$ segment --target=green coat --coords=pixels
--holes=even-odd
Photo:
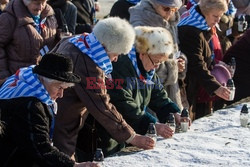
[[[163,87],[157,74],[154,74],[152,80],[155,84],[150,86],[146,85],[137,78],[137,74],[128,56],[120,56],[119,60],[113,64],[113,68],[112,77],[114,83],[118,82],[117,79],[122,79],[119,81],[123,82],[120,87],[117,83],[118,86],[114,87],[114,89],[108,89],[108,92],[111,98],[111,103],[115,105],[118,110],[129,125],[138,133],[143,135],[146,133],[149,123],[156,122],[157,119],[164,124],[169,113],[175,113],[180,111],[176,104],[169,99],[167,94]],[[147,107],[154,111],[157,118],[147,111]],[[146,72],[142,70],[142,74]]]
[[[111,98],[111,103],[114,104],[117,109],[122,115],[126,122],[137,132],[135,133],[145,135],[148,128],[149,123],[155,123],[158,119],[160,123],[165,123],[167,117],[169,113],[175,113],[180,111],[176,104],[171,101],[168,97],[166,92],[161,84],[158,76],[155,73],[152,80],[155,83],[160,83],[153,86],[147,86],[137,78],[136,72],[130,60],[127,56],[121,56],[117,62],[113,63],[112,82],[106,81],[106,87]],[[101,146],[104,152],[105,156],[112,154],[119,151],[123,147],[125,143],[118,143],[114,140],[111,137],[100,125],[97,125],[98,133],[101,140]],[[154,111],[158,118],[157,118],[147,111],[147,107]]]

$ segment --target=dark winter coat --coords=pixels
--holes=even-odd
[[[95,11],[94,0],[72,0],[72,3],[76,6],[77,10],[77,20],[76,29],[75,33],[78,34],[85,32],[92,32],[92,27],[91,27],[95,22]]]
[[[52,8],[47,4],[41,14],[41,19],[47,18],[41,31],[41,35],[35,28],[34,25],[34,21],[29,12],[27,8],[24,4],[22,0],[12,0],[5,9],[5,12],[0,15],[0,79],[7,77],[15,73],[19,68],[31,65],[32,64],[37,64],[41,57],[40,54],[40,49],[47,45],[49,49],[52,49],[55,45],[57,41],[55,40],[56,36],[57,22]]]
[[[119,60],[117,62],[113,62],[113,68],[112,77],[113,81],[109,86],[108,92],[111,98],[111,101],[122,115],[126,121],[138,134],[145,135],[147,130],[150,123],[155,123],[158,119],[160,123],[165,123],[167,116],[171,113],[181,112],[180,111],[176,104],[169,99],[165,90],[160,82],[160,80],[156,73],[154,75],[152,81],[156,83],[155,85],[151,86],[146,85],[138,79],[137,74],[130,60],[127,55],[119,56]],[[103,128],[99,128],[98,130],[102,143],[102,148],[106,153],[107,155],[115,153],[115,151],[119,151],[119,148],[122,148],[122,144],[119,144],[113,140]],[[146,73],[142,66],[141,60],[138,65],[141,67],[142,75],[146,75]],[[148,107],[156,114],[148,113]]]
[[[52,7],[55,11],[55,12],[58,16],[56,16],[57,18],[58,25],[61,29],[65,28],[63,26],[63,24],[67,24],[69,32],[72,32],[70,33],[75,34],[76,21],[77,17],[77,9],[76,7],[71,1],[67,0],[50,0],[52,1],[48,1],[48,2]],[[56,13],[57,10],[60,10],[61,12],[61,17],[63,18],[60,18],[60,14],[58,13]],[[60,23],[62,24],[59,24]]]
[[[73,88],[65,90],[63,99],[58,99],[58,112],[56,118],[56,122],[54,134],[54,144],[62,151],[71,156],[72,156],[75,151],[75,149],[78,133],[84,124],[86,118],[89,113],[101,124],[116,141],[120,142],[124,142],[135,132],[125,121],[122,116],[110,102],[110,99],[106,89],[98,87],[97,85],[105,85],[105,75],[101,68],[98,67],[90,57],[83,53],[76,47],[71,43],[69,43],[67,39],[61,41],[53,50],[54,52],[61,53],[66,56],[70,56],[74,63],[74,73],[78,74],[81,78],[81,84],[76,84]]]
[[[216,80],[210,73],[212,63],[211,52],[208,41],[211,39],[211,33],[207,31],[203,31],[197,28],[190,26],[179,26],[178,29],[180,44],[180,48],[183,53],[187,56],[188,62],[186,81],[187,85],[187,96],[190,106],[196,105],[197,100],[197,96],[199,88],[204,87],[208,94],[213,95],[214,91],[220,87],[220,84]],[[194,109],[193,112],[197,112]],[[198,111],[201,112],[203,111]]]
[[[148,107],[156,113],[157,117],[161,123],[165,123],[167,117],[169,113],[173,113],[180,112],[179,108],[169,99],[167,94],[163,87],[157,74],[154,74],[152,81],[156,84],[149,86],[151,85],[146,85],[138,79],[137,74],[130,60],[127,55],[120,57],[118,61],[113,63],[112,80],[113,78],[115,83],[117,79],[122,79],[122,84],[117,86],[112,89],[108,89],[108,94],[109,92],[111,98],[111,102],[116,106],[118,110],[123,116],[126,121],[134,128],[136,132],[143,135],[146,133],[149,123],[155,123],[156,117],[144,110]],[[141,63],[141,61],[137,59],[137,61]],[[146,73],[145,70],[141,74]],[[140,66],[142,67],[142,63]]]
[[[241,99],[250,96],[250,88],[249,90],[250,82],[250,55],[249,57],[250,51],[250,30],[249,30],[245,32],[245,33],[226,53],[224,57],[224,61],[227,63],[230,63],[232,57],[235,57],[236,63],[236,70],[233,78],[235,85],[236,89],[234,101],[233,102],[239,101]]]
[[[73,167],[74,163],[67,155],[61,152],[56,148],[52,146],[49,134],[51,123],[51,119],[52,117],[48,109],[46,104],[42,103],[41,101],[34,97],[20,97],[22,98],[4,99],[0,99],[1,119],[2,123],[4,126],[4,132],[0,138],[0,166],[15,167],[31,167],[35,165],[43,167]]]

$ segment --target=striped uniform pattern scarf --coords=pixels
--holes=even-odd
[[[50,132],[50,138],[52,139],[53,132],[54,126],[54,115],[56,114],[57,110],[57,103],[51,99],[50,95],[49,94],[43,85],[38,78],[36,74],[34,74],[32,70],[34,68],[34,64],[32,66],[21,68],[13,75],[8,78],[4,83],[0,89],[0,99],[8,99],[20,97],[35,97],[39,99],[39,100],[47,105],[52,116],[52,120]]]
[[[141,0],[126,0],[129,2],[135,5],[139,3]]]
[[[195,27],[202,30],[209,31],[211,29],[207,24],[206,20],[205,19],[202,15],[197,12],[195,8],[198,6],[196,5],[194,5],[191,9],[182,14],[181,19],[177,26],[184,26],[186,25]]]
[[[111,73],[113,69],[112,64],[107,53],[99,41],[98,41],[93,32],[89,34],[86,34],[86,33],[79,35],[75,36],[69,39],[69,41],[77,47],[83,53],[87,54],[95,63],[95,64],[103,70],[107,76]]]
[[[149,76],[148,74],[146,80],[142,75],[138,67],[137,62],[136,53],[135,46],[133,46],[131,50],[128,54],[127,56],[128,56],[131,61],[134,68],[138,76],[141,81],[147,84],[155,84],[151,81],[155,72],[155,70],[150,70],[152,71],[148,72]]]
[[[41,83],[36,74],[34,74],[32,70],[34,66],[33,64],[32,66],[21,68],[13,75],[9,77],[0,89],[0,99],[7,99],[19,97],[36,97],[44,103],[48,105],[52,105],[54,102],[49,95],[49,94],[45,88]]]

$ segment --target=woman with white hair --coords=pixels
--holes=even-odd
[[[213,50],[210,43],[213,32],[211,31],[215,25],[219,22],[221,17],[228,9],[228,3],[224,0],[200,0],[198,4],[194,6],[187,12],[182,15],[183,17],[178,26],[179,37],[180,43],[180,48],[183,53],[185,53],[188,59],[188,67],[186,80],[187,82],[187,95],[189,103],[191,106],[190,110],[191,118],[194,120],[211,113],[212,108],[210,102],[204,101],[200,96],[203,90],[213,98],[215,94],[222,99],[229,100],[230,90],[226,86],[219,83],[216,79],[210,72],[212,69],[214,58]]]
[[[0,132],[3,131],[0,135],[0,166],[3,167],[8,166],[19,167],[32,167],[36,166],[41,167],[97,167],[98,165],[92,162],[78,163],[70,159],[70,157],[63,153],[53,146],[52,140],[53,136],[55,116],[57,109],[56,99],[63,97],[63,93],[65,89],[74,86],[74,84],[80,82],[80,77],[73,72],[73,64],[71,59],[67,57],[57,54],[52,53],[44,55],[44,56],[38,65],[21,68],[13,75],[9,77],[0,89],[0,109],[1,119]]]
[[[125,56],[121,56],[118,61],[113,63],[114,69],[112,73],[112,77],[114,81],[118,80],[122,80],[121,84],[117,85],[112,89],[107,89],[112,102],[128,123],[138,134],[145,135],[150,123],[155,123],[157,135],[168,138],[173,136],[174,132],[166,123],[169,113],[173,113],[177,124],[181,123],[179,114],[180,110],[176,104],[169,98],[161,83],[159,78],[155,71],[161,64],[168,60],[169,55],[173,52],[173,41],[170,32],[163,28],[158,27],[139,26],[135,28],[136,34],[135,44],[131,51]],[[103,143],[103,150],[112,150],[113,144],[106,132],[99,132],[102,134],[101,139]],[[155,115],[147,111],[149,107]]]
[[[74,71],[76,73],[82,78],[81,83],[76,85],[73,89],[65,91],[65,97],[58,102],[58,110],[55,127],[54,136],[54,142],[55,146],[68,155],[73,157],[75,152],[78,134],[79,130],[84,126],[86,117],[90,114],[96,119],[95,123],[86,125],[91,133],[80,138],[78,138],[79,143],[86,146],[80,150],[86,154],[82,157],[76,157],[79,159],[92,160],[94,152],[96,148],[97,140],[93,138],[90,142],[86,140],[92,136],[99,135],[99,133],[92,133],[98,131],[95,129],[97,122],[100,123],[117,142],[126,142],[143,149],[152,149],[154,146],[154,142],[151,138],[139,135],[129,126],[111,102],[106,90],[112,86],[110,81],[112,78],[111,73],[113,69],[112,62],[118,61],[118,55],[122,54],[126,54],[131,50],[135,37],[135,33],[133,27],[126,21],[119,18],[111,17],[99,21],[95,26],[92,33],[88,34],[86,33],[61,40],[57,46],[52,50],[55,52],[64,54],[72,58],[75,66]],[[90,147],[89,152],[85,151]]]
[[[11,0],[5,10],[0,16],[0,80],[13,74],[20,68],[35,64],[40,60],[42,55],[47,52],[54,47],[57,41],[56,39],[57,23],[54,13],[53,9],[48,5],[46,0]]]

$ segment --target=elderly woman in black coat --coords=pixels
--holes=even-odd
[[[178,25],[178,31],[179,35],[180,47],[181,51],[187,56],[188,62],[186,81],[187,85],[186,88],[187,92],[187,96],[190,107],[191,118],[194,120],[211,113],[211,105],[210,101],[204,101],[204,97],[200,96],[203,90],[211,97],[216,95],[221,98],[225,100],[229,100],[230,93],[229,89],[218,82],[214,76],[210,72],[212,69],[214,58],[213,48],[212,50],[211,43],[212,31],[215,25],[219,23],[220,19],[224,13],[228,10],[227,2],[223,0],[199,0],[200,4],[195,5],[188,11],[182,15],[182,18]]]
[[[53,135],[54,117],[57,109],[55,100],[58,98],[62,98],[64,89],[72,86],[76,83],[80,82],[80,77],[73,73],[73,65],[72,60],[61,55],[51,53],[44,56],[39,65],[19,69],[16,73],[8,78],[3,84],[0,89],[0,104],[1,116],[0,157],[0,166],[23,166],[27,167],[32,166],[57,167],[71,167],[90,166],[94,167],[99,165],[90,162],[82,163],[77,163],[72,160],[66,155],[53,146],[53,144],[51,140]]]

